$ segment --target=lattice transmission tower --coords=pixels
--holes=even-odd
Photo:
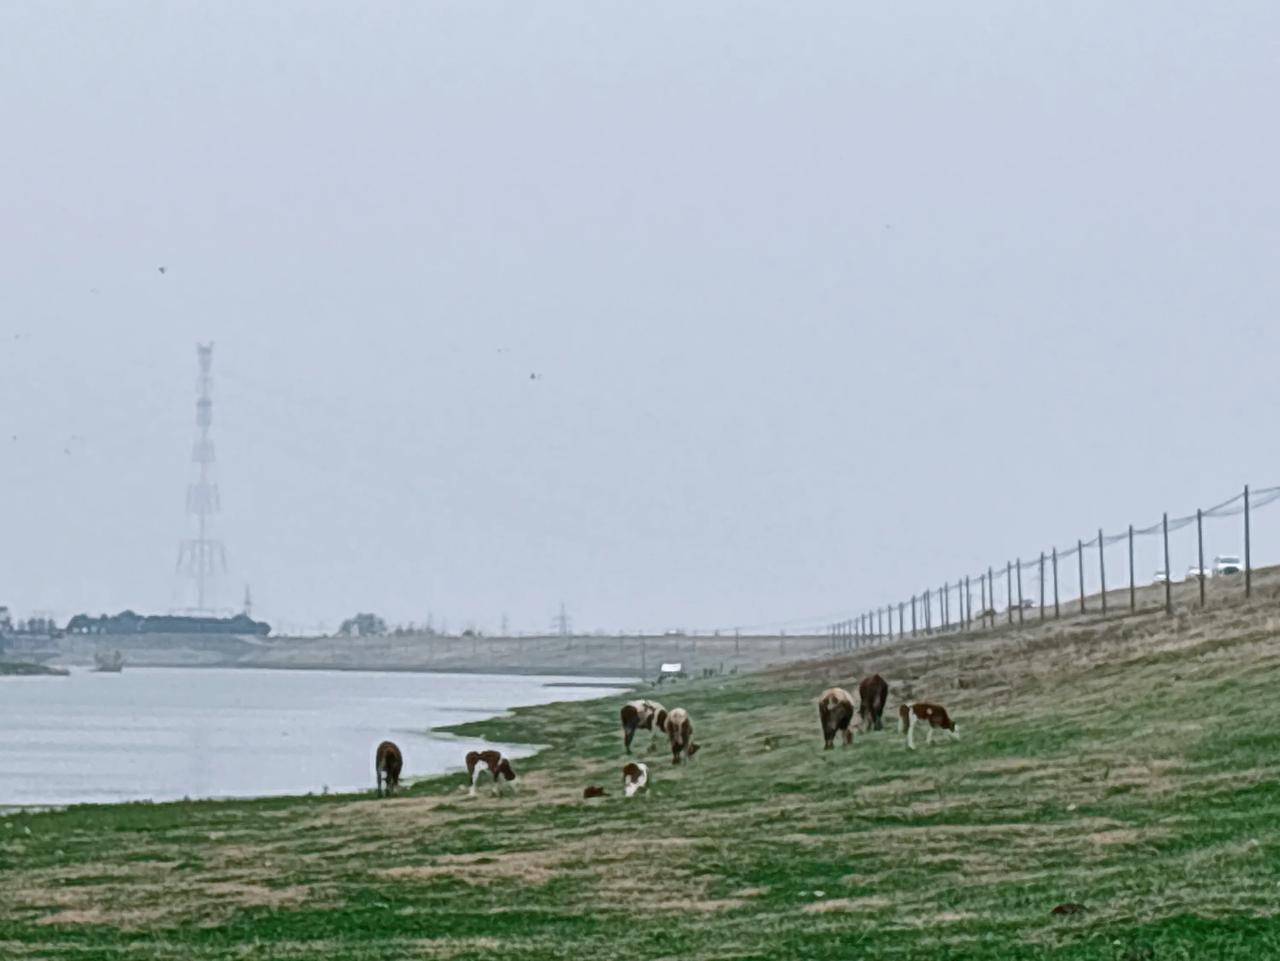
[[[212,517],[220,511],[220,498],[214,475],[216,456],[211,434],[213,405],[212,396],[213,381],[212,374],[213,344],[197,344],[198,367],[196,411],[196,435],[192,455],[194,480],[188,485],[186,501],[188,515],[195,519],[196,537],[182,541],[179,552],[177,568],[195,580],[195,612],[214,613],[213,579],[227,570],[225,549],[221,541],[211,537]]]

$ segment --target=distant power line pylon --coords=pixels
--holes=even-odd
[[[196,411],[196,435],[192,456],[195,478],[187,487],[187,514],[195,518],[196,536],[181,543],[177,568],[194,578],[196,587],[195,611],[208,613],[213,611],[212,580],[214,576],[227,570],[225,549],[220,541],[210,537],[211,517],[220,511],[220,498],[214,475],[216,456],[210,433],[212,424],[212,362],[213,344],[197,344],[198,369]]]
[[[571,622],[566,610],[565,604],[561,602],[558,613],[553,620],[553,630],[560,636],[565,637],[570,635],[571,631]]]

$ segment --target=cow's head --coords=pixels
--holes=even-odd
[[[497,767],[497,775],[502,777],[509,781],[516,780],[516,775],[509,762],[506,758],[502,758]]]

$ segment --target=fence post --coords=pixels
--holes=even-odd
[[[878,607],[876,611],[877,625],[877,641],[883,636],[884,632],[883,609]]]
[[[972,631],[972,602],[970,580],[970,576],[966,575],[964,579],[966,600],[965,604],[966,612],[966,631]]]
[[[1106,589],[1105,563],[1104,544],[1104,537],[1102,529],[1098,530],[1098,544],[1100,571],[1101,599],[1102,614],[1105,618],[1107,612]]]
[[[899,641],[906,637],[905,624],[905,602],[899,602]]]
[[[1021,571],[1021,563],[1020,558],[1016,561],[1018,597],[1019,605],[1018,621],[1021,626],[1024,622],[1023,593]]]
[[[1012,562],[1007,562],[1006,581],[1007,615],[1008,624],[1012,625],[1013,621],[1013,606],[1012,601],[1013,597],[1012,566]]]
[[[1204,563],[1202,517],[1202,510],[1198,508],[1196,513],[1197,525],[1198,565],[1199,597],[1201,607],[1205,607],[1205,580]]]
[[[1136,591],[1134,557],[1134,533],[1133,526],[1131,523],[1128,528],[1128,546],[1130,605],[1131,613],[1136,611]]]
[[[1170,569],[1170,564],[1168,534],[1168,519],[1167,512],[1164,512],[1162,519],[1163,531],[1163,544],[1165,580],[1165,607],[1166,615],[1171,616],[1173,612],[1171,592],[1172,588],[1172,573]]]
[[[997,621],[994,594],[994,585],[993,568],[989,565],[987,574],[988,586],[988,596],[989,608],[991,611],[991,626],[994,630]]]
[[[916,595],[913,594],[911,598],[911,635],[914,639],[917,633],[917,608]]]
[[[1251,559],[1250,552],[1251,548],[1250,541],[1250,499],[1249,486],[1245,484],[1244,493],[1244,552],[1246,597],[1251,597]]]
[[[1058,558],[1055,545],[1052,549],[1052,566],[1055,619],[1060,619],[1059,579],[1058,576]]]
[[[1084,575],[1083,546],[1083,541],[1078,539],[1077,551],[1080,599],[1080,610],[1083,614],[1086,610]]]
[[[949,627],[949,599],[950,595],[949,584],[944,583],[939,595],[941,625],[941,630],[945,633]]]
[[[1039,561],[1039,618],[1042,623],[1045,619],[1045,553],[1041,550]]]

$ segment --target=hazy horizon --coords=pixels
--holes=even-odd
[[[6,509],[0,599],[18,614],[173,610],[192,603],[176,571],[194,429],[196,342],[215,342],[214,434],[229,573],[216,600],[231,609],[251,584],[258,614],[282,627],[332,627],[359,610],[403,621],[545,630],[562,600],[580,630],[732,627],[851,615],[1014,557],[1217,503],[1246,484],[1280,484],[1280,463],[1267,442],[1279,346],[1280,142],[1270,101],[1280,81],[1280,9],[1268,3],[932,7],[715,3],[613,10],[576,2],[501,9],[394,3],[359,9],[332,3],[137,4],[44,4],[0,7],[0,264],[0,489]],[[1256,556],[1280,560],[1280,507],[1255,520]],[[1205,553],[1241,551],[1236,525],[1216,522]],[[1154,570],[1154,540],[1143,543],[1139,578]],[[1180,531],[1174,572],[1191,563]]]

